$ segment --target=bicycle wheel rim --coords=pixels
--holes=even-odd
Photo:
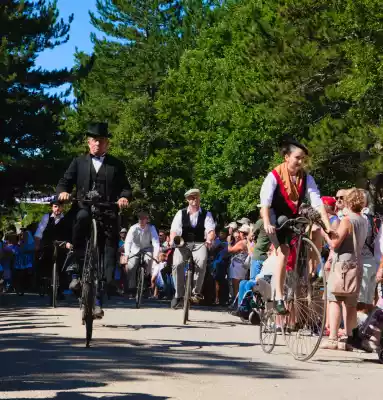
[[[138,278],[137,284],[136,303],[136,307],[137,309],[140,308],[143,294],[144,275],[145,272],[143,267],[139,267]]]
[[[187,276],[185,294],[184,300],[183,315],[183,324],[185,325],[187,322],[189,318],[190,300],[191,295],[192,277],[192,271],[189,269],[187,272]]]
[[[295,269],[293,273],[294,297],[289,303],[290,315],[284,318],[284,323],[282,327],[283,336],[286,344],[294,358],[301,361],[306,361],[313,357],[319,347],[323,335],[326,318],[327,290],[326,279],[323,269],[323,263],[319,251],[315,245],[310,239],[302,236],[301,248],[299,249],[298,258]],[[310,266],[308,260],[308,254],[312,254],[316,261],[312,264],[323,272],[323,278],[312,280],[310,272]]]
[[[264,352],[268,354],[272,352],[275,346],[277,337],[276,326],[276,316],[273,311],[269,311],[264,314],[261,319],[259,333],[260,337],[260,341],[261,347]]]
[[[52,307],[55,308],[57,307],[57,297],[58,287],[57,266],[57,262],[55,261],[53,266],[52,277]]]
[[[93,324],[93,304],[94,300],[93,289],[93,285],[89,283],[86,283],[83,285],[82,292],[83,318],[85,322],[86,332],[86,347],[89,347],[92,338]]]

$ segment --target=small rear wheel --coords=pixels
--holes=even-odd
[[[189,318],[190,301],[192,289],[192,282],[193,274],[191,269],[188,269],[187,273],[186,284],[183,312],[183,323],[185,326]]]
[[[145,269],[143,266],[139,266],[137,274],[137,283],[136,302],[136,308],[139,309],[141,305],[143,295],[144,281],[145,273]]]
[[[263,314],[260,320],[260,342],[262,349],[265,353],[271,353],[275,347],[277,335],[276,326],[276,315],[274,311],[268,311]]]

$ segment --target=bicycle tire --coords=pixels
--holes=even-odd
[[[261,318],[260,325],[259,334],[261,347],[264,352],[268,354],[272,352],[275,347],[277,337],[276,320],[276,313],[272,310],[264,313]],[[269,340],[266,339],[269,338]]]
[[[83,322],[86,328],[86,347],[90,347],[90,343],[92,339],[93,327],[93,305],[94,301],[93,284],[89,283],[85,283],[83,286],[82,291],[83,316]]]
[[[136,308],[139,309],[141,305],[143,294],[144,281],[145,273],[145,267],[141,266],[139,266],[137,274],[137,283],[136,302]]]
[[[53,308],[57,308],[57,301],[58,287],[59,283],[57,271],[57,264],[56,260],[54,261],[52,272],[52,306]]]
[[[95,296],[94,289],[95,270],[99,269],[95,263],[99,263],[98,249],[97,244],[97,223],[95,219],[92,219],[91,234],[87,243],[84,264],[82,282],[82,293],[81,300],[83,311],[82,321],[86,328],[86,347],[90,347],[90,343],[92,339],[93,327],[93,312]]]
[[[282,326],[282,331],[285,342],[290,352],[294,358],[300,361],[306,361],[312,358],[318,349],[323,336],[326,318],[327,290],[326,277],[324,272],[324,268],[320,253],[314,243],[308,238],[303,236],[298,254],[293,276],[294,298],[290,302],[290,315],[285,317],[285,322]],[[309,269],[308,254],[308,248],[315,254],[316,260],[315,265],[320,267],[323,274],[321,283],[319,280],[313,280]]]
[[[186,325],[189,319],[190,301],[192,289],[192,283],[193,273],[189,266],[189,268],[187,271],[186,284],[184,300],[183,313],[183,324]]]

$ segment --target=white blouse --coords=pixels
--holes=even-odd
[[[271,171],[267,176],[263,183],[260,194],[260,203],[261,207],[271,207],[272,202],[275,190],[278,185],[276,178]],[[307,174],[307,179],[306,192],[305,197],[309,200],[312,207],[318,210],[323,204],[318,188],[312,176]]]

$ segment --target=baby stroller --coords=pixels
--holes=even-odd
[[[272,296],[271,276],[267,275],[262,278],[259,278],[256,285],[253,289],[253,291],[248,291],[245,295],[240,307],[241,311],[241,320],[246,323],[247,321],[253,325],[260,325],[261,320],[265,312],[272,310],[273,307]]]
[[[383,304],[379,304],[368,316],[366,320],[356,328],[353,331],[353,335],[348,343],[357,349],[361,349],[370,353],[376,351],[380,362],[383,363],[383,308]]]

